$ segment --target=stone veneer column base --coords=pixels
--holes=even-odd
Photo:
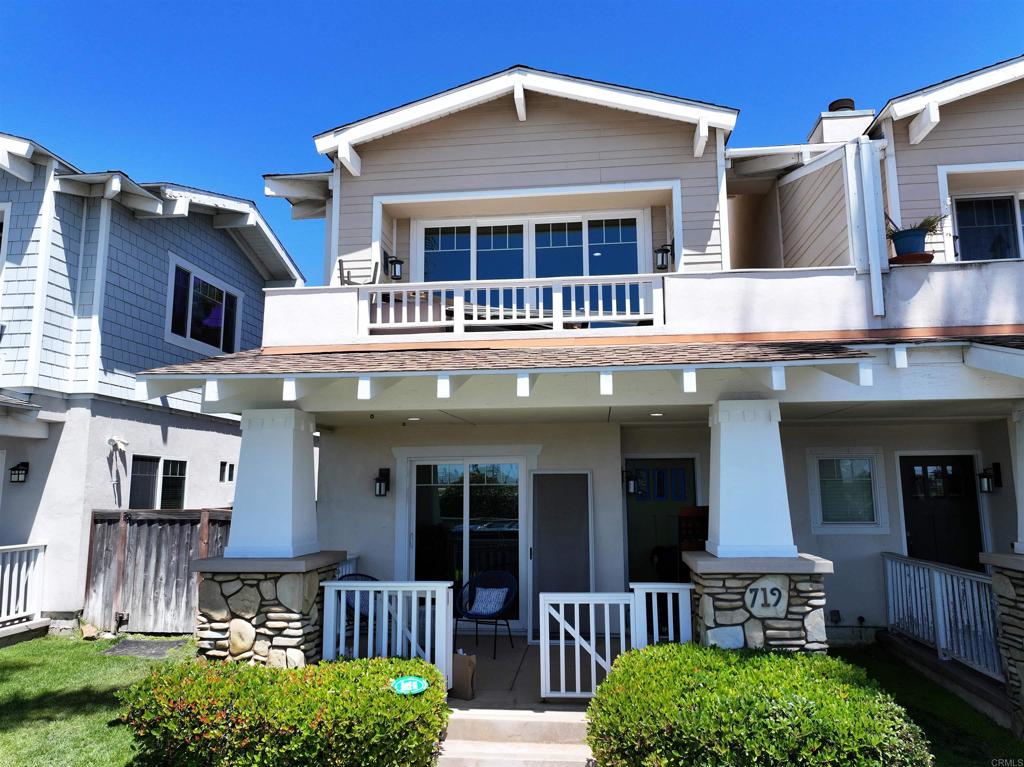
[[[995,598],[998,626],[997,642],[1003,662],[1006,690],[1012,707],[1011,722],[1015,737],[1024,738],[1024,555],[1014,554],[989,554],[981,553],[980,558],[981,563],[992,565],[992,587]]]
[[[334,579],[338,563],[345,558],[345,552],[322,552],[294,558],[270,559],[215,558],[195,561],[191,568],[200,575],[196,629],[199,656],[212,660],[232,660],[278,667],[301,667],[322,659],[322,629],[323,593],[319,582]]]
[[[792,651],[825,652],[828,648],[824,609],[826,603],[824,575],[833,572],[831,561],[803,554],[796,557],[718,558],[706,552],[684,552],[683,559],[690,568],[693,585],[695,636],[701,644],[729,649],[762,649]]]

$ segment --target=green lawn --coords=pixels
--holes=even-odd
[[[155,662],[131,657],[103,656],[101,652],[114,644],[114,640],[86,641],[44,637],[0,650],[0,765],[15,767],[72,767],[83,766],[126,767],[133,757],[129,731],[114,721],[119,710],[114,693],[145,675]],[[1024,758],[1024,745],[981,714],[935,684],[923,678],[877,647],[840,651],[841,657],[862,666],[906,708],[914,720],[925,730],[937,759],[937,767],[988,767],[996,759]],[[191,646],[176,652],[179,660],[192,656]]]
[[[937,767],[991,767],[998,759],[1013,760],[1024,758],[1024,743],[1013,738],[1009,731],[997,725],[990,719],[938,685],[922,676],[879,647],[872,646],[861,648],[839,650],[836,654],[850,662],[861,666],[905,708],[916,723],[923,728],[931,744]],[[1008,760],[1005,764],[1019,764]]]
[[[119,709],[114,693],[145,675],[155,662],[133,657],[104,656],[100,653],[114,644],[114,640],[86,641],[47,637],[0,649],[0,765],[15,767],[75,767],[79,765],[121,767],[130,763],[132,755],[131,736],[127,729],[114,721]],[[195,651],[187,646],[176,652],[179,657],[191,656]]]

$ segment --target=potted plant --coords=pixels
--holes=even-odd
[[[887,217],[887,238],[892,242],[896,255],[890,262],[899,264],[914,263],[930,263],[933,259],[933,254],[924,251],[926,236],[938,233],[944,216],[931,215],[924,218],[916,224],[904,227],[897,227],[891,218]]]

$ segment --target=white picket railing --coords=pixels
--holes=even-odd
[[[323,656],[327,661],[340,658],[381,657],[421,658],[437,666],[451,687],[451,669],[453,609],[452,582],[327,581],[321,584],[325,591]]]
[[[634,594],[636,601],[633,613],[633,646],[637,648],[664,641],[684,643],[692,640],[692,583],[630,583],[630,588]]]
[[[900,633],[935,648],[941,658],[956,660],[989,676],[1000,680],[1004,678],[1001,659],[997,643],[997,621],[990,577],[985,574],[889,553],[883,553],[888,628],[892,631]]]
[[[464,330],[524,326],[539,326],[556,330],[591,323],[641,323],[664,324],[663,279],[662,275],[616,275],[596,277],[578,277],[415,283],[388,283],[362,287],[359,291],[359,325],[361,334],[385,330]]]
[[[0,627],[20,622],[30,621],[39,617],[41,610],[44,545],[15,545],[11,546],[0,546]]]

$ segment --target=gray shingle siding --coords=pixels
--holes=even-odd
[[[102,328],[100,392],[117,396],[133,396],[135,372],[175,361],[185,362],[205,356],[165,341],[165,324],[170,252],[236,288],[242,293],[241,349],[259,347],[262,336],[263,279],[227,230],[214,229],[212,216],[198,215],[172,219],[137,219],[115,202],[112,212]]]
[[[10,385],[19,383],[26,369],[33,308],[36,272],[42,237],[46,236],[39,220],[46,180],[46,167],[36,164],[34,179],[30,184],[0,170],[0,203],[11,202],[10,218],[3,223],[7,233],[8,245],[0,288],[0,325],[3,331],[0,340],[0,353],[3,357],[3,369],[0,384]]]
[[[82,199],[65,194],[55,193],[49,269],[45,303],[39,385],[56,390],[62,389],[71,376],[73,360],[73,337],[75,313],[75,300],[81,247]]]
[[[96,281],[96,263],[99,235],[100,201],[92,200],[88,203],[85,226],[85,246],[79,262],[79,272],[76,287],[76,310],[77,320],[74,338],[74,382],[80,385],[88,381],[89,344],[91,336],[91,319]]]

